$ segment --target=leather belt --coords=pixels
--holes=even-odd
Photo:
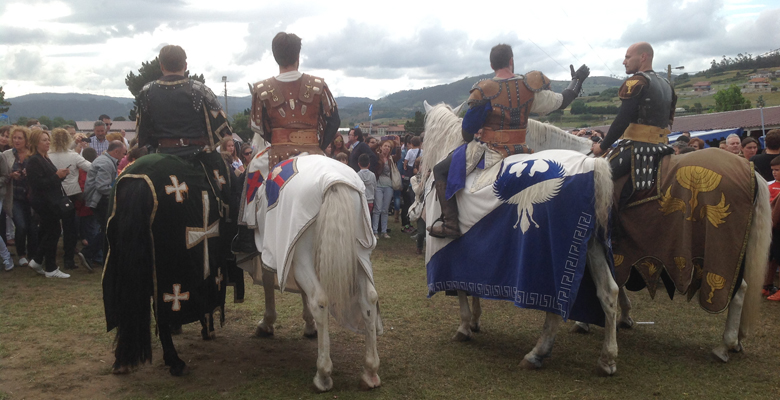
[[[271,140],[273,145],[305,145],[309,144],[318,145],[319,143],[318,132],[314,129],[305,129],[301,130],[280,128],[274,128],[272,131],[272,136]]]
[[[481,136],[480,141],[484,143],[502,145],[518,145],[525,144],[526,134],[526,129],[498,130],[494,130],[490,128],[482,128],[483,132]]]
[[[199,146],[207,146],[211,144],[205,140],[201,139],[197,139],[177,138],[179,139],[171,138],[157,138],[158,146],[159,147],[167,148],[172,147]]]
[[[624,139],[655,144],[668,144],[668,135],[670,134],[670,130],[654,126],[634,123],[630,123],[622,135]]]

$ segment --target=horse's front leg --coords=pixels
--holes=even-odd
[[[606,259],[606,253],[604,247],[595,238],[591,238],[588,244],[587,258],[591,274],[597,290],[597,294],[605,315],[605,327],[604,332],[605,336],[601,355],[598,361],[599,372],[608,375],[613,375],[616,371],[616,361],[618,350],[616,339],[616,311],[619,290],[610,270],[609,265]]]
[[[462,342],[471,340],[472,336],[471,323],[472,314],[470,309],[466,292],[458,290],[459,312],[461,318],[461,322],[456,333],[452,338],[452,340]]]
[[[262,277],[265,301],[265,312],[263,317],[256,327],[255,336],[262,337],[269,337],[274,335],[274,324],[277,318],[277,313],[275,309],[275,295],[274,291],[275,275],[274,273],[263,269],[262,273]]]
[[[176,376],[182,376],[188,372],[186,365],[179,357],[173,343],[171,333],[171,328],[169,324],[162,324],[158,325],[161,344],[163,348],[163,358],[166,366],[169,366],[171,375]]]
[[[378,309],[377,305],[378,299],[378,295],[374,287],[366,276],[362,277],[363,282],[360,286],[360,297],[359,301],[365,326],[366,334],[366,356],[363,373],[361,377],[361,387],[368,389],[378,388],[381,384],[381,380],[377,373],[380,362],[377,350],[377,333]]]
[[[728,362],[729,358],[729,351],[736,352],[742,351],[742,347],[739,336],[739,330],[745,293],[747,289],[747,283],[743,280],[740,286],[729,305],[725,328],[722,338],[722,343],[712,350],[713,355],[723,362]]]
[[[559,324],[562,319],[559,315],[547,312],[545,322],[543,328],[542,335],[538,340],[536,345],[532,350],[532,351],[525,355],[520,365],[522,368],[529,369],[536,369],[541,368],[543,359],[550,356]]]
[[[202,327],[201,334],[203,340],[211,340],[216,339],[216,336],[213,321],[213,311],[212,313],[208,313],[203,316],[200,320],[201,326]]]

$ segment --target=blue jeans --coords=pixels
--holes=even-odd
[[[10,253],[7,248],[5,241],[0,237],[0,257],[3,263],[7,267],[13,267],[13,262]],[[0,209],[2,209],[2,203],[4,199],[0,198]],[[5,218],[5,214],[0,214],[0,218]]]
[[[20,258],[27,256],[32,257],[36,252],[38,245],[38,229],[37,224],[33,221],[31,205],[26,201],[14,199],[13,204],[13,219],[16,230],[15,238],[17,254]]]
[[[375,191],[373,215],[372,222],[372,226],[374,233],[387,233],[387,228],[388,211],[393,195],[393,187],[385,187],[377,186]],[[381,232],[379,229],[380,223],[381,221]]]

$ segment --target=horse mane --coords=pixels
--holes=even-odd
[[[584,154],[588,154],[593,144],[591,140],[571,134],[553,125],[537,121],[529,118],[527,128],[526,145],[536,152],[552,149],[557,149],[572,150]]]
[[[462,119],[457,116],[448,105],[442,103],[434,106],[426,112],[425,119],[425,144],[421,166],[421,170],[424,174],[432,169],[439,161],[443,159],[452,151],[459,146],[465,143],[462,137],[461,130],[461,123]]]

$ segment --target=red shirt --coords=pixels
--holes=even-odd
[[[776,181],[771,181],[773,182],[769,182],[770,200],[770,202],[774,200],[777,195],[780,194],[780,182]]]

